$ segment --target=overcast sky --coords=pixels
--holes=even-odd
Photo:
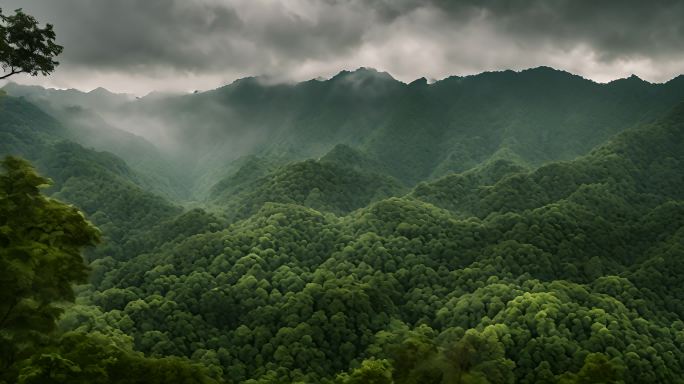
[[[342,70],[365,66],[388,72],[398,79],[408,82],[420,77],[439,79],[452,75],[468,75],[490,70],[521,69],[545,65],[565,70],[601,82],[636,74],[647,81],[664,82],[684,72],[684,0],[515,0],[465,1],[369,0],[0,0],[4,14],[21,7],[40,21],[54,24],[58,42],[65,47],[58,70],[49,78],[12,77],[14,81],[55,87],[88,90],[101,86],[114,91],[144,94],[154,90],[186,91],[211,89],[248,75],[266,75],[274,81],[305,80],[318,77],[328,77]]]

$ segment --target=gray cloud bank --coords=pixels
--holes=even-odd
[[[54,24],[59,41],[65,48],[58,71],[50,78],[16,80],[60,87],[94,88],[102,86],[118,91],[144,93],[153,90],[178,90],[209,89],[247,75],[265,75],[277,81],[298,80],[331,75],[341,70],[367,66],[387,71],[401,80],[409,81],[422,76],[440,78],[454,74],[470,74],[488,70],[517,69],[545,65],[567,70],[598,81],[606,81],[634,73],[650,81],[665,81],[684,72],[684,1],[582,0],[493,0],[487,1],[405,0],[123,0],[3,0],[0,5],[5,12],[21,7],[41,21]]]

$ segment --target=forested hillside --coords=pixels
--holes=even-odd
[[[86,294],[114,327],[134,336],[137,348],[149,354],[189,356],[235,382],[257,377],[262,382],[325,382],[351,367],[363,364],[338,378],[341,382],[368,382],[367,376],[392,377],[395,383],[441,383],[459,376],[463,382],[583,382],[599,376],[605,382],[677,382],[684,372],[682,343],[684,309],[678,261],[684,251],[684,188],[684,108],[680,107],[659,122],[628,131],[576,161],[549,164],[530,173],[500,162],[488,168],[420,186],[406,197],[385,199],[342,217],[325,215],[299,204],[268,203],[251,216],[220,231],[193,236],[170,247],[113,265],[108,272],[99,270],[91,292]],[[467,185],[473,196],[456,192],[458,183]],[[94,318],[90,330],[102,327]],[[449,191],[465,198],[450,198]]]
[[[0,128],[2,154],[21,156],[31,161],[42,172],[52,179],[53,183],[48,191],[53,196],[76,205],[87,214],[89,218],[105,232],[106,244],[93,251],[124,258],[121,246],[134,234],[158,224],[162,220],[180,213],[180,208],[152,192],[157,190],[153,181],[131,170],[123,160],[110,153],[91,150],[69,140],[72,132],[52,117],[26,101],[6,96],[0,96],[0,109],[2,113]]]
[[[14,108],[7,108],[7,114],[18,114],[20,109],[34,108],[27,101],[43,110],[35,115],[42,116],[49,115],[52,120],[49,124],[62,126],[61,138],[98,151],[107,151],[125,160],[128,165],[149,180],[147,188],[157,193],[176,200],[189,200],[191,193],[190,178],[184,177],[184,166],[176,162],[171,164],[169,159],[158,146],[138,135],[119,128],[121,119],[112,117],[112,113],[134,99],[133,96],[113,94],[101,88],[86,93],[71,89],[67,90],[46,89],[35,86],[22,86],[11,83],[1,89],[18,99],[5,98],[5,103],[13,103]],[[32,124],[32,130],[41,128],[42,124]],[[2,153],[13,153],[4,150]]]
[[[348,213],[356,209],[364,207],[374,201],[393,195],[399,195],[404,189],[399,181],[391,177],[341,162],[334,161],[330,156],[318,161],[310,160],[288,164],[256,180],[241,182],[240,176],[249,174],[258,177],[258,169],[254,169],[255,163],[251,162],[240,168],[236,173],[215,186],[212,195],[213,203],[233,218],[246,218],[256,213],[266,202],[292,203],[310,207],[322,212],[331,212],[339,215]],[[227,190],[222,189],[223,185],[230,186]]]
[[[8,157],[0,178],[1,282],[11,288],[0,306],[1,382],[44,383],[372,383],[684,383],[684,284],[684,113],[682,76],[665,84],[650,84],[633,77],[603,85],[547,68],[405,84],[370,70],[342,73],[329,80],[287,85],[266,85],[251,77],[211,92],[131,101],[115,97],[83,105],[79,113],[101,114],[119,112],[164,119],[170,134],[189,146],[171,156],[160,147],[152,166],[132,165],[133,155],[113,150],[127,141],[145,143],[126,134],[104,135],[102,147],[78,141],[78,127],[55,106],[43,111],[30,91],[22,98],[0,95],[0,153],[23,156],[53,182],[48,189],[27,162]],[[193,153],[202,158],[175,170],[173,164]],[[174,173],[195,173],[179,183],[168,182]],[[25,284],[43,285],[36,295]],[[163,164],[169,173],[154,176]],[[69,268],[53,268],[57,259]],[[78,257],[83,249],[88,269]]]

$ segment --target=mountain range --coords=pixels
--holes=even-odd
[[[168,194],[184,200],[204,200],[216,179],[229,176],[247,155],[275,159],[279,164],[323,156],[339,144],[347,145],[383,166],[387,173],[408,186],[455,172],[462,172],[495,159],[509,160],[526,167],[536,167],[548,161],[571,159],[588,151],[624,129],[655,120],[684,97],[684,75],[663,84],[651,84],[633,76],[603,85],[547,66],[521,71],[489,72],[467,77],[451,77],[429,84],[423,78],[406,85],[387,74],[364,68],[351,72],[344,71],[328,80],[315,80],[294,84],[269,84],[258,78],[245,78],[212,91],[177,96],[154,94],[137,99],[127,95],[116,95],[99,88],[86,94],[75,90],[51,90],[9,84],[3,88],[10,95],[24,98],[47,111],[65,125],[78,129],[76,141],[87,147],[112,152],[143,172],[166,178]]]
[[[98,89],[88,93],[8,84],[0,98],[0,154],[22,155],[53,181],[46,194],[77,207],[103,232],[104,242],[84,255],[92,270],[90,283],[78,288],[78,301],[68,309],[60,325],[65,330],[108,337],[112,345],[124,345],[153,357],[180,356],[203,367],[207,380],[252,383],[433,383],[456,382],[498,383],[679,382],[684,375],[684,286],[681,279],[684,254],[684,75],[658,85],[633,77],[602,84],[544,66],[522,71],[491,72],[428,83],[424,78],[405,84],[387,74],[366,68],[296,84],[272,84],[254,76],[211,91],[182,95],[155,94],[139,98]],[[83,374],[97,370],[70,356]]]

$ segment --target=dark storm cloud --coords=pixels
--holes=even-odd
[[[342,53],[358,44],[368,25],[358,17],[364,13],[360,3],[345,10],[340,2],[323,2],[314,6],[293,2],[227,2],[207,0],[119,0],[115,1],[73,0],[25,0],[10,2],[14,6],[20,6],[54,24],[60,41],[66,48],[62,59],[64,63],[102,68],[131,69],[139,70],[147,67],[166,66],[181,70],[198,71],[229,67],[265,67],[303,58],[316,58]]]
[[[104,68],[110,67],[119,69],[131,67],[137,69],[153,64],[164,64],[186,69],[202,68],[198,64],[210,54],[220,54],[216,47],[208,47],[206,42],[217,36],[231,35],[242,29],[240,18],[229,8],[204,2],[151,0],[128,0],[106,1],[79,0],[49,1],[29,0],[14,3],[40,18],[54,24],[59,40],[66,48],[61,59],[63,63]]]
[[[453,1],[433,0],[433,4],[448,13],[457,16],[480,14],[501,32],[514,35],[523,43],[544,41],[568,47],[581,43],[592,47],[602,59],[611,60],[622,56],[647,55],[679,55],[684,47],[684,2],[677,0],[531,0],[509,1]]]
[[[201,87],[251,74],[266,74],[278,79],[300,79],[332,74],[342,69],[371,66],[386,70],[404,81],[425,75],[436,77],[488,70],[550,65],[600,80],[617,77],[633,72],[652,80],[662,81],[684,71],[684,1],[582,0],[492,0],[488,1],[408,0],[284,0],[280,1],[248,0],[4,0],[2,7],[6,10],[21,6],[41,20],[54,23],[59,41],[65,46],[60,71],[52,81],[65,83],[103,81],[136,90],[163,87],[166,81],[178,88]]]

